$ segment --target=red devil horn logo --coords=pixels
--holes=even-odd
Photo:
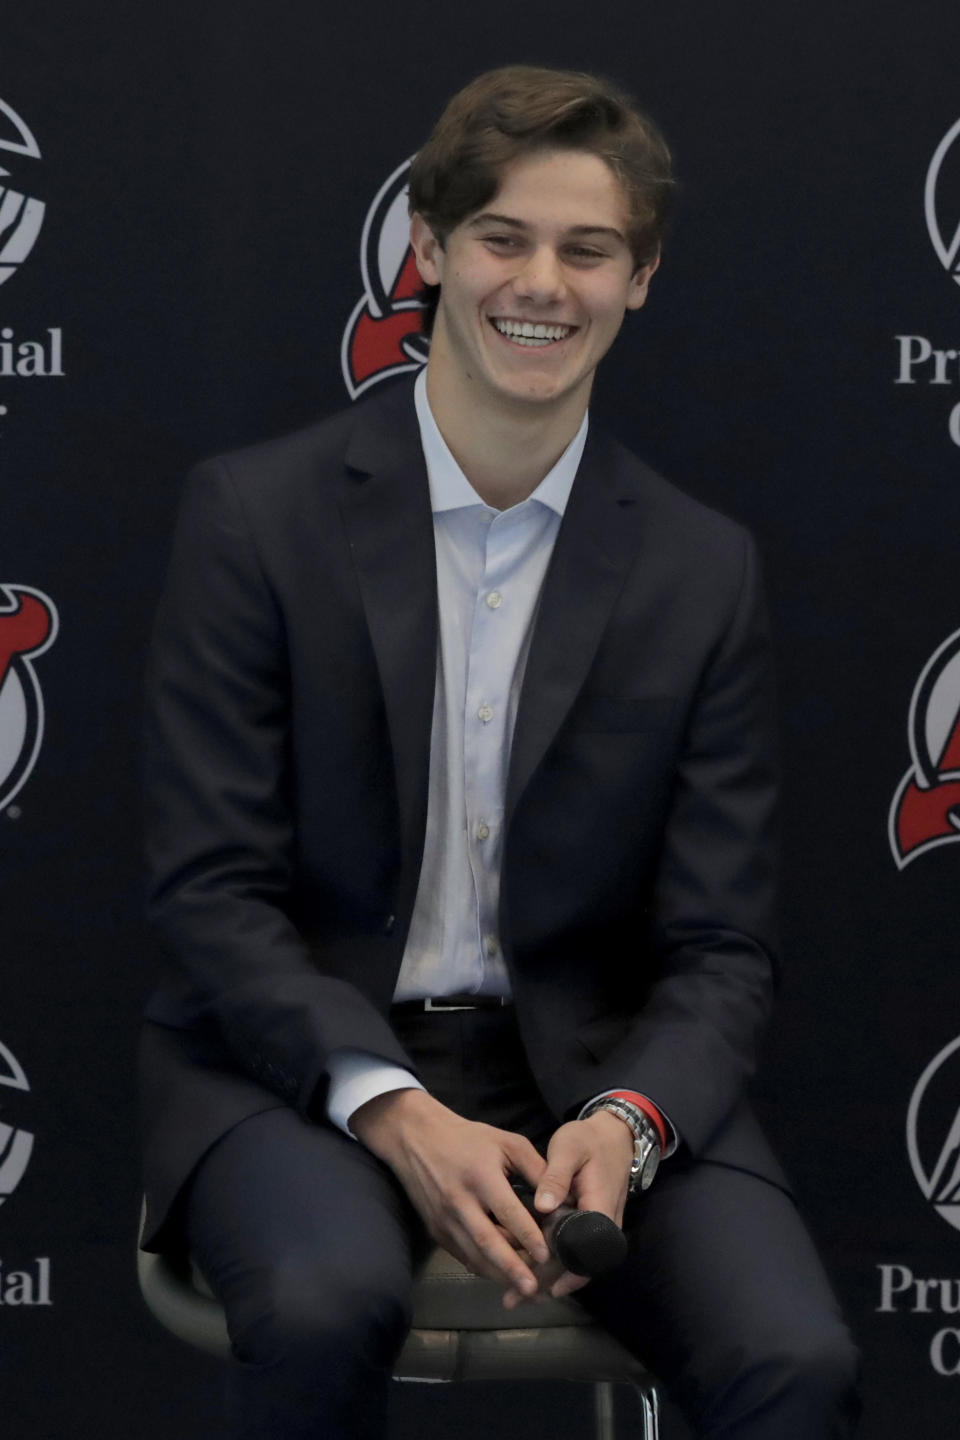
[[[34,593],[14,590],[15,607],[12,611],[0,612],[0,690],[15,656],[25,657],[39,652],[49,643],[54,623],[53,614],[46,604]]]
[[[389,177],[372,202],[366,218],[361,239],[361,267],[365,292],[355,306],[345,329],[341,350],[342,373],[351,398],[355,399],[374,383],[395,375],[420,368],[427,360],[428,341],[421,331],[419,291],[421,282],[409,241],[409,223],[407,213],[407,175],[411,161],[404,161]]]
[[[941,645],[924,668],[914,692],[910,708],[909,735],[913,764],[901,781],[891,807],[889,823],[890,846],[899,869],[918,856],[934,847],[960,840],[960,630]]]
[[[31,587],[0,584],[0,810],[8,805],[29,778],[40,750],[44,729],[43,695],[32,661],[53,644],[58,628],[57,610],[49,597]]]

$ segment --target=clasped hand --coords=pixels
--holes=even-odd
[[[572,1293],[588,1281],[568,1271],[550,1255],[541,1230],[511,1187],[511,1176],[522,1176],[535,1191],[534,1207],[545,1217],[562,1202],[603,1213],[621,1225],[627,1192],[633,1140],[627,1125],[607,1110],[563,1125],[552,1135],[545,1160],[524,1136],[460,1117],[424,1091],[409,1088],[379,1096],[358,1109],[349,1121],[355,1136],[393,1169],[433,1238],[472,1271],[502,1284],[506,1308],[548,1292],[555,1297]]]

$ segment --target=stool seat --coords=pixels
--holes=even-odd
[[[433,1250],[414,1287],[412,1328],[394,1368],[397,1378],[442,1379],[565,1379],[589,1382],[620,1381],[641,1385],[651,1383],[649,1372],[623,1345],[599,1326],[573,1299],[550,1299],[506,1310],[502,1304],[502,1289],[495,1281],[475,1276],[449,1253],[440,1248]]]
[[[419,1273],[414,1286],[411,1330],[393,1369],[394,1379],[412,1381],[552,1379],[589,1382],[596,1385],[598,1434],[613,1436],[611,1382],[629,1383],[640,1392],[643,1438],[657,1440],[658,1410],[654,1379],[638,1359],[591,1318],[572,1298],[543,1301],[506,1310],[501,1303],[502,1289],[494,1281],[476,1277],[449,1253],[437,1247]],[[146,1305],[161,1324],[184,1341],[211,1354],[227,1357],[231,1351],[223,1309],[188,1260],[138,1250],[138,1280]]]

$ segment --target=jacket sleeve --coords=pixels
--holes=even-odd
[[[333,1048],[356,1047],[394,1064],[411,1064],[376,1008],[351,983],[321,974],[291,915],[295,854],[290,743],[290,679],[282,608],[262,564],[227,462],[217,459],[198,468],[189,478],[178,521],[167,583],[158,613],[149,666],[145,748],[149,919],[172,968],[168,993],[178,993],[177,1014],[214,1027],[239,1068],[309,1115],[322,1113],[326,1084],[326,1057]]]

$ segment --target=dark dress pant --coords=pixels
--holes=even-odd
[[[389,1170],[356,1142],[329,1126],[305,1124],[293,1110],[273,1109],[245,1119],[208,1151],[189,1184],[182,1211],[186,1243],[225,1309],[236,1363],[230,1367],[227,1392],[232,1436],[244,1440],[378,1440],[385,1435],[389,1371],[408,1331],[412,1277],[431,1245],[418,1216]],[[678,1157],[665,1162],[651,1192],[628,1203],[629,1258],[620,1269],[578,1291],[578,1299],[648,1364],[699,1436],[720,1440],[835,1440],[852,1433],[856,1412],[857,1357],[821,1265],[792,1200],[776,1186],[743,1172]],[[527,1069],[510,1010],[405,1016],[396,1026],[431,1092],[461,1115],[525,1133],[543,1150],[554,1127]]]

